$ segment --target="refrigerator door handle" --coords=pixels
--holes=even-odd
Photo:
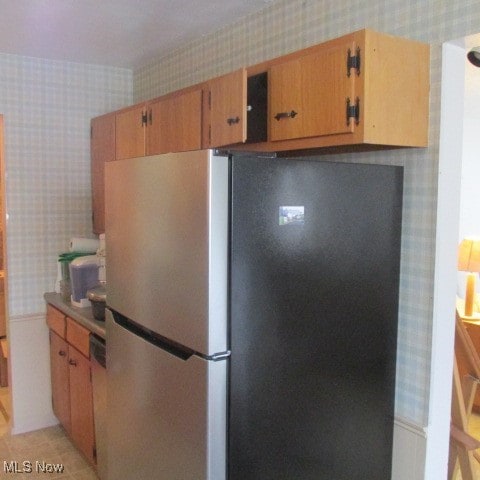
[[[132,320],[112,309],[111,310],[115,323],[137,336],[157,347],[185,361],[195,354],[195,351],[166,338],[148,329],[139,325]]]
[[[231,356],[231,352],[230,350],[226,350],[228,351],[216,353],[212,355],[206,356],[200,356],[206,360],[210,360],[215,362],[218,361],[224,360],[230,357]]]

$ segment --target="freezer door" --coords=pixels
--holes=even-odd
[[[234,158],[232,164],[231,343],[229,409],[229,480],[385,480],[391,478],[400,251],[402,198],[402,167],[336,163],[303,160]]]
[[[106,232],[107,300],[109,306],[143,326],[203,354],[209,355],[226,350],[228,231],[228,158],[212,156],[210,151],[198,151],[108,162],[106,166]]]
[[[155,346],[115,323],[111,312],[107,310],[107,391],[108,405],[107,422],[108,444],[108,480],[131,480],[144,479],[167,480],[225,480],[226,394],[226,379],[227,361],[207,361],[196,356],[182,359]]]

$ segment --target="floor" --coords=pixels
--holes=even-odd
[[[8,390],[7,388],[0,388],[0,479],[12,477],[15,466],[18,474],[29,474],[27,478],[53,478],[61,480],[99,480],[93,470],[71,443],[61,426],[57,426],[18,435],[10,435],[9,418],[11,411]],[[470,421],[470,433],[480,439],[480,415],[473,414]],[[480,480],[480,462],[477,466],[477,478]],[[458,472],[454,480],[462,480],[461,472]],[[63,471],[54,471],[55,466]]]
[[[0,403],[4,408],[0,407],[0,478],[13,478],[15,467],[18,474],[28,474],[28,478],[52,478],[66,480],[98,480],[96,474],[71,443],[60,426],[52,427],[23,434],[15,435],[10,435],[9,424],[5,416],[9,417],[11,410],[9,400],[8,389],[0,387]]]

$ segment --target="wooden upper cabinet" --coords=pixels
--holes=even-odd
[[[314,148],[356,145],[383,147],[396,146],[423,147],[428,145],[429,79],[429,46],[423,43],[383,34],[369,30],[361,30],[356,32],[268,62],[269,82],[269,139],[272,143],[258,146],[258,150],[300,150]]]
[[[146,105],[143,103],[121,111],[116,114],[116,122],[115,126],[116,134],[116,154],[115,156],[117,160],[145,156],[146,116]]]
[[[91,176],[92,198],[92,210],[93,232],[99,234],[105,232],[105,202],[104,179],[105,162],[115,160],[115,128],[116,118],[115,114],[109,114],[91,119]]]
[[[355,43],[349,39],[338,43],[330,44],[314,53],[273,66],[269,69],[269,110],[270,140],[274,141],[316,136],[349,133],[353,132],[355,122],[346,118],[347,102],[355,103],[354,94],[355,73],[347,72],[347,60],[348,52],[355,52]]]
[[[178,94],[161,98],[148,104],[148,115],[147,138],[146,155],[152,155],[164,153],[197,150],[202,149],[202,88],[197,88],[191,91],[182,92]]]
[[[265,152],[301,151],[333,149],[337,152],[399,147],[423,147],[428,146],[430,54],[428,44],[365,29],[257,64],[119,111],[115,115],[116,159],[120,159],[204,148],[227,148],[231,151],[242,150]]]
[[[246,121],[247,115],[247,74],[244,68],[225,75],[208,81],[209,99],[208,98],[209,110],[208,116],[209,118],[209,147],[217,147],[245,142],[247,135],[247,126]]]

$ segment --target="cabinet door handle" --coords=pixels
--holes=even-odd
[[[152,125],[153,119],[152,108],[151,110],[150,108],[148,117],[149,119],[149,125]]]
[[[240,122],[240,119],[237,115],[237,117],[232,117],[227,119],[227,124],[231,126]]]
[[[76,360],[72,359],[70,359],[68,363],[73,366],[76,366],[77,364]]]
[[[273,117],[278,121],[284,118],[293,118],[299,113],[293,110],[289,112],[282,112],[278,113]]]
[[[62,357],[66,356],[66,352],[62,350],[61,349],[58,353],[58,355]]]

